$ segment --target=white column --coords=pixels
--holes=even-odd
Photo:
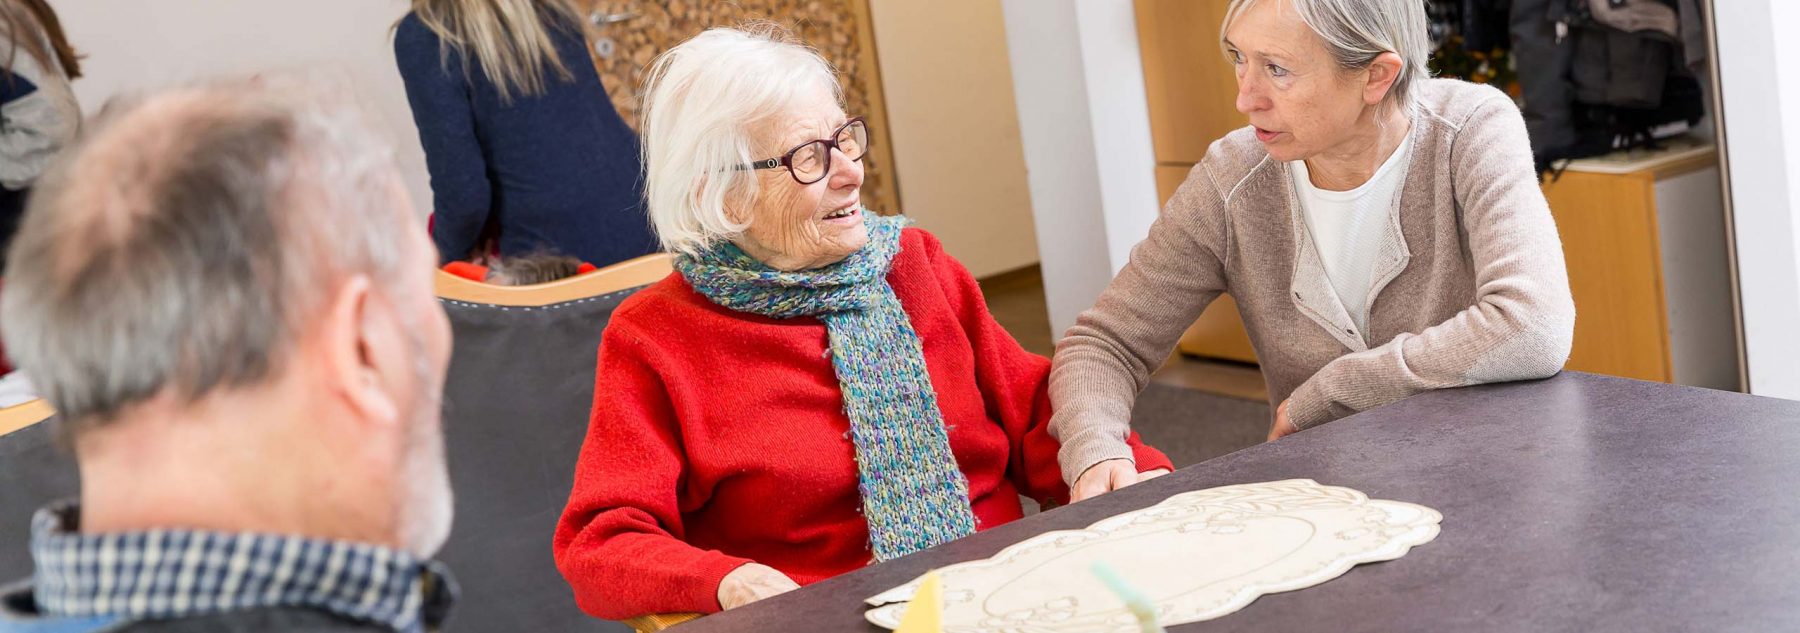
[[[1800,28],[1800,6],[1788,0],[1732,0],[1713,4],[1724,118],[1745,343],[1750,392],[1761,395],[1800,399],[1800,225],[1795,212],[1800,208],[1800,62],[1800,41],[1790,35]]]
[[[1092,303],[1128,258],[1130,247],[1145,237],[1159,207],[1154,177],[1155,162],[1132,0],[1002,0],[1038,247],[1052,327],[1059,335]]]

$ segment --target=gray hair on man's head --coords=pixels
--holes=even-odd
[[[1416,90],[1430,75],[1427,65],[1431,48],[1424,0],[1232,0],[1221,25],[1221,40],[1239,16],[1261,1],[1287,2],[1318,37],[1341,68],[1353,70],[1367,68],[1380,54],[1391,52],[1400,57],[1404,66],[1387,93],[1386,102],[1411,115],[1418,109]]]
[[[801,100],[808,90],[828,88],[841,106],[843,94],[830,64],[815,50],[798,42],[785,28],[764,21],[737,28],[712,28],[666,51],[653,63],[644,86],[643,119],[646,206],[664,249],[690,254],[742,232],[748,225],[733,220],[725,210],[728,204],[744,204],[754,199],[759,187],[754,171],[740,170],[739,166],[768,156],[752,156],[755,129]]]
[[[171,90],[107,107],[99,123],[39,181],[11,249],[0,311],[7,351],[75,431],[114,419],[125,408],[166,392],[189,403],[217,389],[252,386],[272,377],[333,290],[351,274],[366,274],[385,292],[400,262],[407,212],[398,208],[400,184],[390,151],[363,121],[363,110],[343,97],[351,91],[313,77],[273,76]]]

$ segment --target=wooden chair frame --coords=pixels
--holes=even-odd
[[[12,407],[0,408],[0,437],[8,434],[23,429],[52,417],[54,411],[47,401],[40,399],[34,399]]]
[[[662,253],[657,253],[614,264],[598,270],[548,283],[525,286],[500,286],[467,279],[439,270],[435,281],[436,295],[441,298],[472,303],[511,306],[542,306],[587,298],[654,283],[672,272],[672,256]]]

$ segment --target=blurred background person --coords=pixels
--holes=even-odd
[[[656,251],[643,209],[638,139],[610,103],[590,58],[580,13],[568,0],[414,0],[411,13],[396,24],[394,51],[424,151],[433,195],[432,234],[444,263],[491,252],[514,255],[551,250],[601,267]]]
[[[0,0],[0,254],[4,251],[17,228],[30,188],[55,155],[74,140],[80,126],[81,110],[68,82],[80,76],[79,57],[70,45],[52,8],[43,0]],[[13,370],[4,350],[0,345],[0,376]],[[4,260],[0,260],[0,276],[5,272]],[[27,386],[22,395],[33,394]]]
[[[54,156],[74,139],[80,127],[81,111],[68,82],[81,76],[79,58],[65,36],[56,14],[44,0],[0,0],[0,249],[4,249],[16,229],[29,190]]]
[[[495,257],[487,259],[485,263],[469,262],[451,262],[443,267],[446,272],[469,280],[504,286],[526,286],[552,282],[597,270],[595,266],[580,261],[572,257],[547,253],[535,253],[527,255]]]

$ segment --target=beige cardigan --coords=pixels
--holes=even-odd
[[[1537,179],[1522,114],[1505,94],[1491,87],[1435,78],[1418,89],[1421,108],[1412,128],[1413,156],[1375,271],[1367,332],[1359,332],[1335,295],[1301,215],[1289,168],[1270,157],[1248,127],[1214,142],[1092,309],[1084,312],[1058,345],[1051,380],[1052,434],[1062,441],[1060,463],[1069,482],[1098,461],[1132,456],[1124,440],[1134,399],[1189,325],[1222,291],[1234,297],[1262,366],[1273,405],[1289,399],[1289,417],[1301,430],[1431,389],[1546,377],[1559,371],[1569,354],[1575,315],[1560,240]]]

